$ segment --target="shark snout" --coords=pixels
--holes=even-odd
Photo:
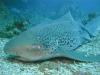
[[[11,42],[7,42],[5,45],[4,50],[5,55],[6,54],[8,58],[13,58],[18,57],[17,52],[18,51],[15,52],[14,48],[15,49],[14,45],[11,44]]]
[[[20,42],[16,41],[18,42],[16,42],[12,40],[8,42],[7,42],[4,48],[4,52],[5,52],[8,58],[13,58],[26,61],[34,61],[42,59],[46,53],[45,52],[43,46],[42,46],[38,44],[33,44],[25,42],[24,43]]]

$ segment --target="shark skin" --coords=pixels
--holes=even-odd
[[[4,50],[4,51],[8,56],[15,57],[15,59],[26,61],[35,61],[44,60],[56,57],[65,57],[70,58],[76,60],[89,62],[93,62],[100,61],[100,55],[92,55],[86,56],[86,53],[84,52],[78,52],[76,49],[82,45],[86,43],[87,39],[89,41],[91,41],[91,39],[89,31],[90,29],[85,27],[80,23],[74,20],[69,11],[68,13],[63,16],[60,18],[51,22],[47,23],[42,23],[43,25],[40,24],[24,32],[18,36],[17,36],[13,38],[5,45]]]

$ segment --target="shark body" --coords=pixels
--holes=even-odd
[[[70,13],[71,12],[69,12],[62,17],[54,21],[47,23],[41,23],[44,25],[38,25],[24,32],[20,35],[12,39],[6,44],[4,49],[5,53],[16,58],[17,59],[25,61],[33,61],[44,60],[56,57],[65,57],[81,61],[85,61],[89,62],[94,61],[100,61],[100,55],[95,56],[93,55],[89,55],[88,57],[84,56],[87,54],[84,52],[78,52],[76,49],[88,41],[91,41],[91,38],[95,35],[97,34],[93,33],[92,32],[92,28],[90,27],[86,27],[84,26],[80,23],[74,20]],[[94,31],[97,31],[95,30],[99,27],[95,27]],[[93,25],[91,26],[94,26],[94,24],[92,23]]]

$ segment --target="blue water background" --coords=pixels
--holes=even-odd
[[[66,12],[71,11],[72,16],[76,19],[84,18],[83,17],[83,16],[88,14],[91,13],[99,13],[100,15],[100,0],[2,0],[2,1],[10,11],[12,15],[13,14],[17,16],[17,17],[21,15],[22,16],[26,16],[26,18],[29,18],[32,22],[30,23],[32,23],[34,19],[33,20],[34,16],[37,17],[41,16],[50,18],[51,19],[55,19],[60,17],[64,15]]]

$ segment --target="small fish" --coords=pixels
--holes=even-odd
[[[12,56],[19,60],[28,61],[35,61],[44,60],[56,57],[65,57],[70,58],[75,60],[91,62],[96,61],[100,61],[100,55],[88,55],[87,57],[85,52],[80,52],[76,50],[79,47],[85,43],[87,42],[85,41],[91,41],[92,36],[94,36],[94,31],[96,31],[97,27],[95,28],[93,32],[92,31],[90,25],[87,27],[84,26],[80,23],[74,20],[69,11],[68,13],[63,16],[60,18],[56,20],[52,21],[48,23],[42,23],[38,25],[33,27],[26,31],[21,34],[20,35],[13,38],[6,44],[4,48],[4,52],[9,56]],[[92,26],[96,25],[94,24],[94,22]]]

